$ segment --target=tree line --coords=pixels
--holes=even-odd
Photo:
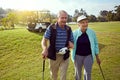
[[[0,8],[0,25],[3,25],[5,29],[6,28],[13,28],[15,27],[14,24],[26,24],[31,21],[32,22],[48,22],[55,23],[57,18],[57,15],[53,13],[49,13],[51,12],[48,10],[31,11],[20,11],[12,9],[6,9]],[[87,16],[89,20],[89,22],[99,22],[114,21],[120,21],[120,5],[114,7],[115,9],[110,11],[104,10],[103,10],[99,12],[99,16],[97,18],[96,16],[91,14],[92,15],[88,15],[85,10],[81,8],[79,11],[79,9],[75,9],[74,14],[75,15],[68,15],[68,22],[76,22],[78,16],[83,15]]]
[[[76,9],[73,16],[75,18],[73,18],[75,22],[77,18],[77,17],[81,15],[83,15],[87,16],[90,22],[101,22],[114,21],[120,21],[120,5],[118,6],[113,7],[116,9],[114,10],[109,10],[111,11],[103,10],[99,12],[99,16],[97,18],[96,16],[91,14],[92,15],[88,15],[85,10],[81,9],[80,10]]]

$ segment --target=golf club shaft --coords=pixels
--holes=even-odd
[[[44,76],[45,64],[45,60],[43,60],[43,71],[42,76],[42,80],[44,80]]]
[[[105,79],[101,66],[99,65],[100,70],[102,74],[104,80],[105,80]]]
[[[42,80],[44,80],[44,71],[42,74]]]
[[[45,69],[45,60],[43,60],[43,73]]]

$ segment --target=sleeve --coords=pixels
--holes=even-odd
[[[71,29],[70,40],[70,41],[74,43],[73,33]]]
[[[44,38],[49,39],[50,39],[51,32],[50,25],[46,30],[44,36]]]
[[[95,46],[95,54],[99,54],[99,52],[98,41],[95,33],[94,32],[94,36]]]

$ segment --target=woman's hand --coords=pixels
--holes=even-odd
[[[96,55],[96,60],[99,66],[101,63],[100,59],[98,55]]]

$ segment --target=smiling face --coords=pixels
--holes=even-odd
[[[89,20],[85,19],[83,20],[82,20],[78,23],[79,27],[83,30],[86,30],[88,26],[88,21]]]
[[[66,24],[68,16],[66,12],[62,11],[60,13],[59,11],[58,18],[58,24],[62,27],[64,27]]]

